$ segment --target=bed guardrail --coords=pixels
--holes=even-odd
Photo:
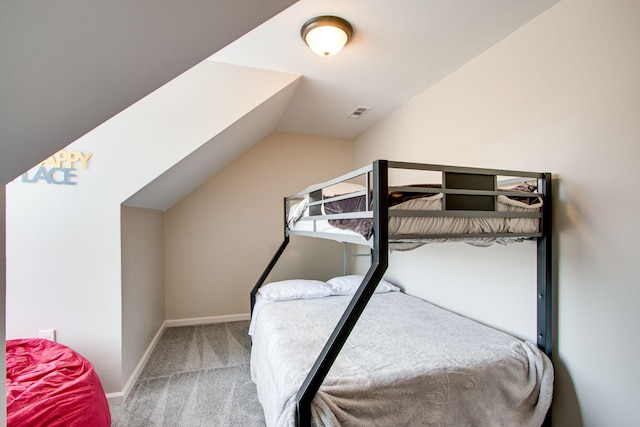
[[[536,185],[540,188],[545,174],[522,171],[510,171],[498,169],[483,169],[400,162],[389,162],[385,161],[388,169],[434,172],[441,173],[441,186],[432,188],[421,186],[397,186],[387,187],[390,192],[408,192],[427,195],[442,194],[442,210],[424,210],[390,209],[387,214],[392,218],[459,218],[514,219],[527,218],[539,220],[540,227],[532,232],[521,232],[511,231],[505,232],[455,233],[451,232],[423,234],[389,234],[388,238],[391,242],[413,240],[503,238],[518,238],[529,239],[542,237],[544,230],[543,212],[534,210],[528,211],[502,211],[498,209],[499,196],[531,198],[545,197],[542,192],[535,191],[527,193],[502,189],[498,185],[521,183],[528,181],[536,181]],[[290,229],[285,227],[286,235],[297,235],[323,238],[357,244],[364,244],[359,237],[342,233],[338,235],[327,231],[318,232],[317,225],[320,221],[345,220],[373,218],[373,212],[371,208],[357,212],[347,212],[336,214],[325,214],[323,206],[338,201],[363,196],[368,197],[370,193],[370,177],[373,172],[371,165],[289,196],[285,202],[285,216],[289,210],[293,202],[307,197],[308,214],[296,219],[303,223],[312,223],[310,227]],[[365,176],[365,190],[323,198],[322,189]],[[370,206],[368,198],[364,206]],[[498,176],[507,178],[499,181]]]

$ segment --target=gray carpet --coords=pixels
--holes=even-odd
[[[118,405],[111,404],[112,427],[218,427],[235,426],[250,427],[265,426],[262,408],[257,398],[255,385],[251,382],[249,369],[250,349],[250,340],[247,334],[249,321],[216,324],[166,328],[126,402]]]

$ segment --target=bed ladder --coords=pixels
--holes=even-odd
[[[374,241],[374,249],[372,253],[372,263],[362,282],[317,359],[296,395],[297,417],[297,427],[311,427],[311,402],[317,392],[371,297],[384,274],[388,265],[388,199],[387,195],[388,183],[388,175],[387,160],[377,160],[373,165],[374,190],[373,194],[374,214],[373,220],[375,233],[373,237]]]
[[[283,241],[275,254],[252,289],[250,293],[250,314],[253,315],[253,311],[255,304],[256,300],[256,296],[259,289],[264,283],[281,256],[288,245],[290,238],[286,231],[287,229],[286,223],[287,219],[287,201],[285,197],[284,202],[284,228],[285,232]]]

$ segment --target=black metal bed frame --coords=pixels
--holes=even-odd
[[[535,238],[537,242],[537,346],[550,357],[552,353],[553,325],[553,298],[551,204],[551,173],[541,173],[435,165],[377,160],[373,164],[288,197],[284,198],[285,226],[284,240],[251,291],[251,313],[255,304],[256,295],[289,243],[290,234],[329,238],[320,233],[310,232],[296,233],[289,230],[286,224],[289,200],[367,173],[366,194],[372,196],[373,244],[371,255],[371,265],[362,282],[296,395],[297,411],[297,425],[301,427],[311,427],[311,401],[317,392],[388,267],[389,239],[416,239],[449,237],[453,238],[470,237],[512,237]],[[449,211],[426,212],[418,213],[411,211],[390,213],[388,204],[389,178],[389,168],[434,171],[459,175],[466,181],[466,176],[480,176],[511,176],[538,180],[538,192],[544,201],[541,214],[524,213],[506,214],[483,209],[479,211],[462,208]],[[540,217],[539,233],[531,234],[500,234],[428,236],[388,236],[388,224],[390,216],[506,217]],[[497,198],[497,188],[489,189],[463,185],[448,189],[443,181],[443,188],[435,190],[418,188],[413,190],[428,193],[439,192],[476,199],[484,197]],[[321,215],[317,209],[314,219],[325,219],[355,218],[354,214]],[[550,409],[544,424],[545,427],[551,425]],[[310,203],[317,206],[332,199]],[[369,177],[371,173],[373,188],[369,189]],[[471,205],[478,205],[472,200]]]

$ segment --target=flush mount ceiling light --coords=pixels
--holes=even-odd
[[[302,38],[312,51],[322,56],[330,56],[339,52],[347,43],[353,35],[353,27],[345,20],[335,16],[319,16],[307,20],[303,25],[300,32]]]

